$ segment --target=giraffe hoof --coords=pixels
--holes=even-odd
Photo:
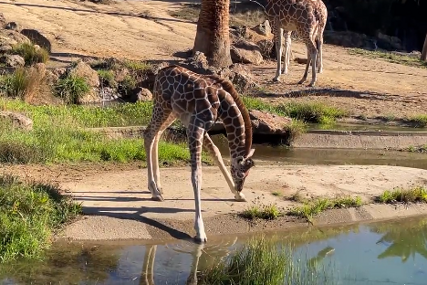
[[[194,239],[196,243],[201,244],[206,243],[207,241],[207,237],[205,236],[200,236],[202,237],[196,236],[195,235]]]
[[[275,82],[280,82],[281,81],[279,77],[274,77],[272,81]]]
[[[238,202],[245,202],[247,201],[244,195],[242,194],[238,194],[240,195],[235,195],[235,200]]]
[[[164,201],[164,197],[163,199],[162,195],[155,195],[157,196],[152,196],[152,198],[150,198],[154,201],[158,201],[160,202]]]

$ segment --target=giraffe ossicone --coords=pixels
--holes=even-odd
[[[275,44],[277,65],[276,74],[272,81],[281,81],[282,69],[282,54],[284,51],[284,74],[288,73],[289,60],[291,52],[290,48],[291,44],[291,35],[292,31],[297,31],[302,40],[305,44],[307,49],[307,62],[303,77],[297,84],[301,84],[306,81],[310,64],[312,65],[312,79],[309,85],[311,87],[315,86],[317,79],[317,73],[321,73],[323,69],[322,55],[323,37],[323,33],[326,26],[327,16],[327,9],[322,0],[267,0],[267,4],[265,10],[273,31]],[[285,40],[285,49],[283,52],[283,36]]]
[[[201,75],[179,66],[172,65],[159,70],[155,80],[153,94],[153,111],[151,120],[144,133],[144,145],[147,161],[148,185],[153,200],[163,201],[163,197],[160,182],[160,176],[158,158],[158,143],[161,135],[176,119],[180,119],[186,128],[190,153],[191,167],[191,179],[194,193],[195,205],[195,219],[196,241],[203,242],[207,241],[201,210],[202,163],[201,158],[203,147],[209,152],[219,167],[231,191],[237,201],[246,201],[245,196],[242,192],[244,184],[250,170],[255,165],[252,157],[255,151],[252,147],[252,124],[248,112],[239,96],[230,81],[213,75]],[[219,117],[222,121],[226,131],[231,160],[229,172],[225,165],[220,152],[211,139],[207,132],[214,124]]]

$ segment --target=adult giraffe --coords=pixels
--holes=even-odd
[[[301,84],[306,81],[310,64],[312,65],[312,79],[309,86],[314,87],[317,80],[317,72],[322,73],[322,57],[323,33],[326,25],[327,15],[327,8],[321,0],[267,0],[267,4],[264,8],[273,30],[276,50],[276,56],[277,64],[276,75],[273,80],[279,82],[282,72],[282,64],[281,60],[283,50],[282,43],[285,36],[285,68],[284,73],[286,74],[288,70],[290,52],[291,36],[292,30],[297,32],[305,44],[307,49],[307,61],[305,71],[303,77],[297,84]],[[315,70],[318,62],[319,70]]]
[[[180,66],[169,66],[160,70],[155,78],[153,97],[154,104],[152,118],[144,134],[144,143],[147,159],[148,187],[152,195],[152,200],[163,201],[160,178],[158,159],[158,143],[162,132],[178,118],[186,126],[191,160],[191,177],[195,201],[195,218],[196,242],[207,242],[201,210],[201,200],[200,196],[202,176],[202,166],[201,159],[203,145],[213,157],[220,169],[237,201],[245,201],[245,197],[241,192],[250,169],[254,164],[252,156],[255,151],[252,147],[252,124],[247,110],[230,81],[211,75],[200,75]],[[207,132],[219,117],[222,121],[226,130],[231,159],[231,175],[226,168],[219,150],[212,141]]]

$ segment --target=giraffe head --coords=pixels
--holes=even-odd
[[[231,164],[231,175],[233,179],[233,181],[235,185],[235,189],[239,194],[243,189],[243,188],[245,180],[249,173],[250,168],[254,167],[254,162],[252,158],[255,149],[251,149],[247,155],[245,156],[238,156],[232,159]]]

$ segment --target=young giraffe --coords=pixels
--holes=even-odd
[[[328,15],[327,7],[322,0],[312,0],[314,3],[316,16],[319,22],[318,23],[316,37],[316,41],[318,53],[316,65],[317,69],[317,73],[319,74],[323,72],[323,58],[322,54],[323,54],[322,50],[323,46],[323,34],[326,27]],[[291,47],[291,35],[292,31],[284,31],[285,45],[285,50],[283,74],[288,74],[288,68],[290,64],[290,58],[293,57]]]
[[[318,37],[323,43],[323,29],[319,26],[320,20],[320,14],[318,8],[320,0],[267,0],[267,4],[265,8],[267,15],[272,26],[275,40],[277,66],[276,75],[273,80],[279,82],[282,71],[281,63],[282,51],[282,39],[285,32],[285,74],[287,70],[290,52],[290,36],[292,31],[297,31],[307,47],[307,61],[305,71],[303,77],[297,84],[301,84],[306,81],[310,64],[312,65],[312,79],[309,85],[311,87],[315,86],[317,79],[316,67],[318,52],[315,42],[316,37],[322,30],[322,37]]]
[[[207,242],[201,211],[201,200],[200,196],[202,177],[202,165],[201,161],[202,147],[204,146],[213,157],[220,169],[237,201],[245,201],[245,197],[241,192],[250,169],[254,164],[252,157],[255,150],[252,147],[252,126],[248,112],[230,81],[211,75],[201,75],[179,66],[169,66],[160,70],[155,79],[153,97],[154,104],[151,121],[144,133],[144,144],[147,158],[148,182],[148,187],[152,195],[152,200],[163,201],[158,160],[158,143],[162,132],[177,119],[180,119],[187,129],[187,133],[191,160],[191,179],[193,187],[195,202],[195,218],[196,242]],[[219,117],[222,121],[226,130],[231,159],[231,177],[225,165],[220,152],[207,133]]]

